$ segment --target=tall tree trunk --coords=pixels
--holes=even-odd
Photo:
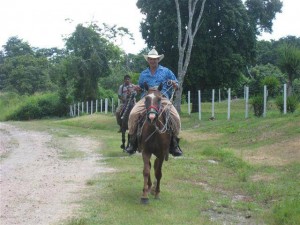
[[[174,106],[175,106],[178,112],[181,112],[181,106],[182,91],[182,87],[187,70],[190,60],[191,53],[193,45],[194,38],[201,24],[200,22],[202,17],[206,0],[202,0],[201,9],[197,17],[196,15],[196,7],[199,0],[189,0],[188,3],[189,18],[188,25],[184,24],[184,29],[182,27],[179,0],[174,0],[176,5],[177,16],[178,28],[178,49],[179,53],[178,66],[178,72],[177,70],[179,85],[179,89],[176,93],[176,97],[174,102]],[[185,30],[185,34],[182,34],[183,29]],[[194,16],[196,17],[194,22]],[[194,23],[194,28],[193,26]]]

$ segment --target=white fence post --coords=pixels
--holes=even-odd
[[[215,89],[213,89],[212,92],[212,118],[216,117],[215,116],[214,108],[215,96]]]
[[[284,101],[283,99],[284,103],[284,114],[288,113],[287,112],[287,86],[288,85],[284,84],[284,97],[283,95]]]
[[[263,117],[266,117],[267,105],[267,87],[268,86],[264,85],[264,100],[263,105],[264,103],[263,110]]]
[[[249,88],[247,85],[245,88],[245,118],[248,118],[248,109],[249,95]]]
[[[105,114],[107,114],[108,110],[108,100],[109,99],[105,98]]]
[[[70,112],[69,113],[72,118],[73,115],[73,109],[71,104],[70,107]]]
[[[91,116],[93,113],[93,100],[91,100]]]
[[[77,106],[78,104],[78,116],[80,116],[80,103],[78,102]]]
[[[190,105],[190,91],[188,91],[188,114],[190,115],[191,114]]]
[[[102,114],[103,108],[103,100],[101,98],[100,103],[101,101],[100,106],[100,111]]]
[[[96,109],[95,111],[97,114],[98,110],[98,99],[96,99]]]
[[[201,92],[202,91],[198,90],[198,106],[199,120],[201,120]]]
[[[88,100],[87,102],[86,100],[86,112],[88,115],[89,111]]]
[[[228,91],[228,105],[227,116],[227,120],[230,120],[230,110],[231,96],[231,88],[229,88]]]

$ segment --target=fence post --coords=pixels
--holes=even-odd
[[[103,100],[101,98],[100,103],[100,111],[102,114],[103,108]]]
[[[230,120],[230,110],[231,96],[231,88],[229,88],[228,91],[228,107],[227,120]]]
[[[114,99],[112,97],[112,114],[114,114]]]
[[[77,106],[78,104],[78,118],[80,115],[80,103],[78,102]]]
[[[264,100],[263,105],[264,103],[263,110],[263,117],[266,117],[266,113],[267,99],[267,87],[268,86],[264,85]]]
[[[81,110],[82,108],[82,113],[84,113],[84,102],[81,102],[82,106],[82,107]]]
[[[219,92],[219,104],[221,101],[221,92],[219,88],[218,92],[219,90],[218,94]]]
[[[198,108],[199,116],[199,120],[201,120],[201,92],[202,91],[198,90]]]
[[[247,85],[245,88],[245,117],[247,120],[248,116],[248,109],[249,95],[249,88]]]
[[[190,91],[188,91],[188,114],[190,115],[191,112],[190,107]]]
[[[108,100],[109,99],[105,98],[105,114],[107,114],[108,110]]]
[[[215,89],[212,89],[212,118],[216,117],[215,116],[214,108],[215,96]]]
[[[69,113],[72,118],[73,115],[73,110],[72,112],[73,109],[71,104],[70,107],[70,112]]]
[[[95,111],[97,114],[98,110],[98,99],[96,99],[96,109]]]
[[[93,113],[93,100],[91,100],[91,116]]]
[[[88,115],[89,111],[88,100],[87,102],[86,100],[86,112]]]
[[[287,86],[288,85],[284,84],[284,97],[283,95],[284,101],[284,114],[288,113],[287,112]]]

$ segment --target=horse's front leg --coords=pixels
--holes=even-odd
[[[155,199],[159,199],[160,189],[160,183],[162,176],[162,171],[163,159],[156,158],[154,164],[154,168],[155,172],[156,182],[155,181],[156,185],[152,188],[154,188],[153,192],[154,192]]]
[[[142,197],[141,198],[141,203],[143,204],[147,204],[149,203],[149,199],[148,195],[149,191],[149,181],[151,182],[150,172],[151,166],[150,159],[150,155],[145,155],[143,154],[144,167],[143,172],[144,181]]]

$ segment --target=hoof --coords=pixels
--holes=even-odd
[[[123,145],[121,145],[120,148],[124,150],[125,150],[125,146]]]
[[[142,197],[140,201],[141,204],[149,204],[149,198],[144,198]]]

